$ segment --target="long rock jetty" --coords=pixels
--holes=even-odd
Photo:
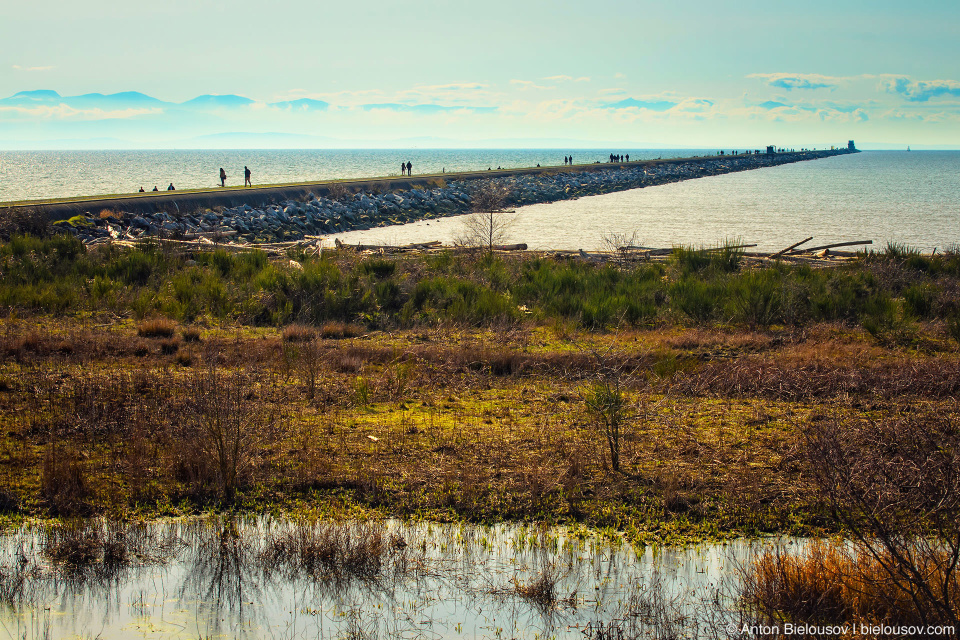
[[[471,212],[473,195],[487,180],[503,186],[508,194],[505,205],[511,207],[562,200],[851,153],[847,149],[783,153],[730,155],[572,166],[438,174],[411,177],[332,181],[252,188],[153,193],[124,196],[75,199],[17,204],[41,209],[56,226],[91,243],[110,239],[133,240],[154,236],[189,239],[208,238],[245,244],[297,240],[305,237],[398,224]]]

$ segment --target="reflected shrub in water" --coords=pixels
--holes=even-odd
[[[264,568],[267,572],[280,571],[288,573],[303,573],[316,578],[324,576],[340,578],[355,577],[369,579],[377,577],[388,566],[401,567],[406,559],[407,543],[401,536],[388,534],[382,526],[374,523],[322,523],[302,521],[296,523],[287,531],[268,533],[262,558]]]

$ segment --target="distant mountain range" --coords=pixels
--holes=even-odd
[[[80,110],[100,109],[106,111],[126,109],[161,109],[166,110],[209,111],[244,108],[256,104],[255,100],[242,96],[230,94],[222,95],[202,95],[180,103],[164,101],[139,92],[131,91],[109,94],[93,93],[74,96],[62,96],[54,90],[20,91],[9,97],[0,99],[0,106],[28,108],[42,106],[56,107],[61,105]],[[477,113],[494,112],[497,107],[451,106],[432,104],[377,103],[358,105],[363,110],[387,109],[401,112],[438,113],[448,111],[465,110]],[[265,103],[270,107],[293,111],[325,111],[331,106],[328,102],[307,98]]]
[[[181,103],[164,101],[139,92],[131,91],[109,94],[93,93],[74,96],[61,96],[58,92],[51,90],[20,91],[9,97],[0,99],[0,106],[9,106],[24,107],[65,105],[77,109],[85,109],[100,108],[106,110],[137,108],[179,108],[193,110],[227,109],[245,107],[256,103],[251,98],[235,95],[202,95]],[[330,106],[327,102],[305,98],[296,100],[267,103],[272,107],[308,110],[325,110]]]

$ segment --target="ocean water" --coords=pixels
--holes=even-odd
[[[637,243],[647,246],[712,245],[729,239],[758,245],[758,250],[776,250],[813,235],[810,245],[870,239],[879,249],[891,241],[927,251],[960,245],[960,151],[871,151],[567,201],[522,207],[514,214],[505,242],[526,242],[532,249],[603,249],[609,234],[634,235]],[[327,178],[399,175],[399,161],[410,159],[416,173],[559,164],[569,152],[577,163],[604,159],[612,150],[532,150],[432,150],[124,151],[0,152],[0,201],[136,191],[141,184],[149,191],[155,183],[162,189],[171,181],[180,188],[215,186],[221,165],[228,174],[228,184],[242,184],[243,165],[251,166],[254,183],[276,183]],[[463,235],[463,219],[455,217],[337,235],[345,243],[392,244],[438,240],[448,243]],[[615,150],[636,159],[712,154],[713,150]]]
[[[650,159],[715,154],[716,150],[624,149],[589,150],[525,149],[430,149],[392,150],[206,150],[0,151],[0,202],[73,196],[134,193],[142,187],[149,192],[155,186],[162,190],[172,183],[178,188],[211,188],[219,186],[219,168],[223,167],[227,175],[227,185],[243,185],[244,166],[251,168],[253,184],[272,184],[345,178],[400,176],[400,162],[411,161],[414,174],[526,167],[562,165],[564,156],[572,155],[576,163],[603,161],[613,152],[630,155],[631,159]]]
[[[758,245],[757,251],[775,251],[811,236],[815,237],[807,246],[872,239],[874,248],[883,249],[887,243],[903,244],[925,251],[960,246],[960,151],[867,152],[722,175],[566,201],[521,207],[513,214],[503,242],[528,244],[531,249],[604,249],[609,235],[633,236],[637,245],[666,248],[678,245],[708,246],[729,240]],[[462,218],[456,217],[340,234],[336,237],[349,244],[402,244],[435,240],[453,242],[465,232]]]

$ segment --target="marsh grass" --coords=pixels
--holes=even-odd
[[[803,552],[791,553],[782,548],[765,552],[746,568],[744,580],[744,601],[750,612],[764,622],[792,621],[800,623],[922,626],[955,622],[960,611],[960,580],[944,572],[950,564],[946,548],[939,557],[927,556],[923,551],[914,561],[929,590],[918,589],[912,578],[889,570],[896,562],[888,553],[876,557],[870,548],[840,541],[814,541]],[[927,600],[927,593],[935,593],[953,606],[952,616],[947,610],[937,615],[938,605]]]
[[[281,531],[272,531],[267,534],[263,551],[259,560],[266,573],[303,574],[315,580],[345,580],[353,578],[364,580],[375,580],[390,572],[403,572],[409,564],[408,545],[401,535],[388,533],[382,525],[374,523],[300,521]]]
[[[151,338],[172,338],[176,329],[176,324],[167,318],[157,317],[142,322],[137,325],[137,332],[139,336]]]

